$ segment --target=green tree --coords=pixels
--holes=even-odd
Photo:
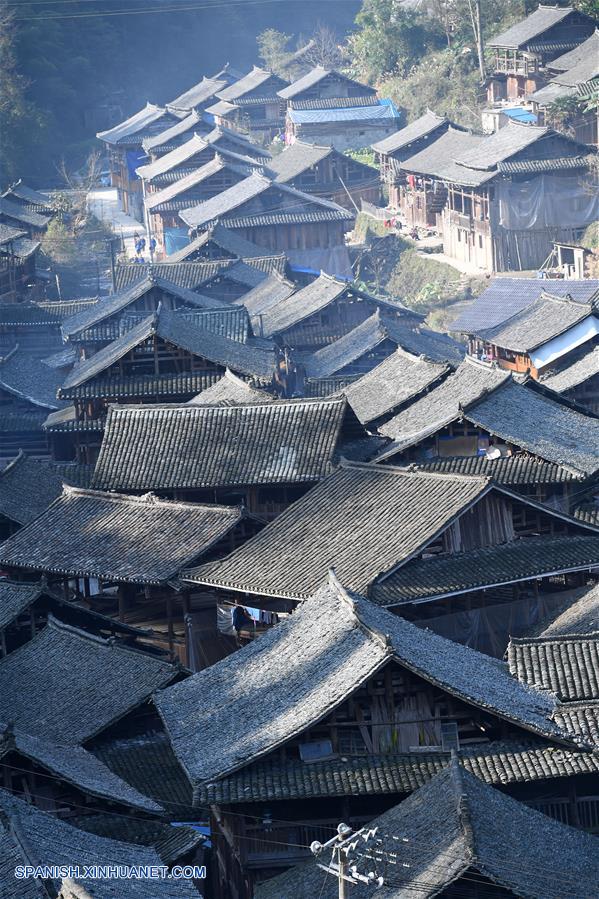
[[[292,38],[288,35],[273,28],[269,28],[262,32],[256,37],[260,58],[267,69],[282,77],[284,77],[293,54],[288,48],[289,43]]]
[[[348,46],[352,61],[352,70],[359,76],[370,82],[377,82],[383,75],[391,73],[406,74],[423,56],[429,47],[439,45],[439,35],[437,31],[428,30],[422,16],[417,12],[405,6],[400,0],[364,0],[362,7],[356,18],[356,31],[349,37]]]

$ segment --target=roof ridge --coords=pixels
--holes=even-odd
[[[356,602],[350,594],[338,579],[335,573],[335,567],[330,567],[328,573],[328,582],[330,587],[334,589],[336,593],[349,609],[359,628],[369,637],[379,643],[388,654],[392,656],[393,650],[390,634],[383,634],[363,621],[360,615]]]
[[[388,465],[383,466],[373,462],[362,462],[343,459],[339,464],[339,468],[368,470],[378,474],[390,474],[402,475],[405,477],[420,477],[434,479],[441,479],[450,477],[460,480],[472,482],[474,479],[489,484],[493,481],[492,476],[482,475],[474,475],[433,471],[427,471],[404,466]]]
[[[516,637],[510,636],[510,643],[507,645],[515,645],[519,646],[535,644],[562,643],[585,641],[591,642],[595,641],[599,641],[599,629],[585,633],[577,634],[551,635],[543,636],[543,635],[527,637]]]
[[[457,754],[454,749],[452,750],[449,768],[451,782],[456,802],[456,810],[458,822],[460,828],[464,839],[467,858],[470,863],[476,858],[474,832],[471,816],[468,793],[465,787],[463,777],[463,771],[460,765]]]
[[[25,453],[23,449],[19,449],[17,455],[6,465],[4,469],[0,471],[0,479],[10,471],[14,469],[20,462],[27,458]]]
[[[124,493],[72,486],[65,483],[63,487],[63,493],[53,502],[58,502],[62,497],[70,495],[79,496],[88,496],[113,502],[128,502],[135,505],[178,507],[191,508],[195,510],[205,509],[219,513],[227,513],[237,510],[240,514],[243,508],[238,505],[229,506],[206,503],[198,503],[189,501],[168,499],[160,497],[151,491],[146,492],[140,496]],[[203,407],[186,407],[190,409]]]

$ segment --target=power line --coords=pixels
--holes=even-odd
[[[218,10],[223,11],[223,4],[219,2],[195,4],[187,6],[178,6],[155,8],[116,10],[112,11],[75,13],[61,13],[32,16],[14,16],[14,21],[39,21],[94,18],[105,18],[117,16],[138,15],[148,15],[164,13],[184,12],[204,10]],[[292,2],[297,3],[304,2],[304,0],[226,0],[227,8],[234,6],[242,7],[254,5],[267,5]],[[336,3],[342,3],[346,0],[321,0],[321,2]]]

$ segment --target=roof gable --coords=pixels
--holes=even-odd
[[[215,780],[264,756],[325,717],[391,660],[432,684],[471,705],[482,708],[531,731],[568,741],[567,735],[550,720],[557,703],[553,696],[533,689],[512,678],[505,664],[434,634],[376,607],[363,597],[347,593],[332,574],[328,583],[288,618],[252,644],[181,683],[158,693],[155,700],[178,758],[194,784]],[[221,700],[216,710],[209,699],[218,683]],[[265,690],[263,702],[256,706],[254,693],[257,683]],[[287,675],[283,680],[272,675],[283,667]]]
[[[543,292],[533,303],[503,322],[497,327],[479,332],[480,336],[494,345],[520,353],[529,353],[569,330],[593,314],[594,308],[592,303],[582,303],[566,297],[556,297]]]
[[[156,132],[158,123],[163,123],[163,129],[176,121],[175,117],[164,108],[147,102],[146,106],[130,117],[112,128],[97,134],[97,138],[109,144],[141,143],[141,139]]]
[[[376,834],[379,854],[395,858],[399,843],[401,864],[395,865],[379,891],[387,899],[397,899],[409,895],[422,899],[443,894],[455,884],[458,891],[476,879],[472,871],[490,879],[491,885],[482,887],[492,893],[494,884],[509,895],[527,896],[533,899],[558,899],[575,889],[592,896],[599,869],[595,844],[592,836],[553,820],[481,781],[452,760],[445,769],[399,804],[373,820],[368,825]],[[338,878],[323,873],[318,859],[312,859],[256,886],[256,899],[308,899],[320,892],[322,899],[336,899]],[[371,852],[358,840],[352,854],[357,872],[366,879],[373,865]],[[575,888],[571,871],[577,871]],[[518,833],[517,844],[512,838]]]

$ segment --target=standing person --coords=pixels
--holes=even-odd
[[[154,261],[153,260],[157,245],[156,239],[152,236],[149,241],[149,247],[150,257],[152,261]]]
[[[249,614],[244,606],[237,600],[232,613],[232,622],[236,635],[238,644],[240,644],[241,632],[244,627],[253,627],[254,619]]]

